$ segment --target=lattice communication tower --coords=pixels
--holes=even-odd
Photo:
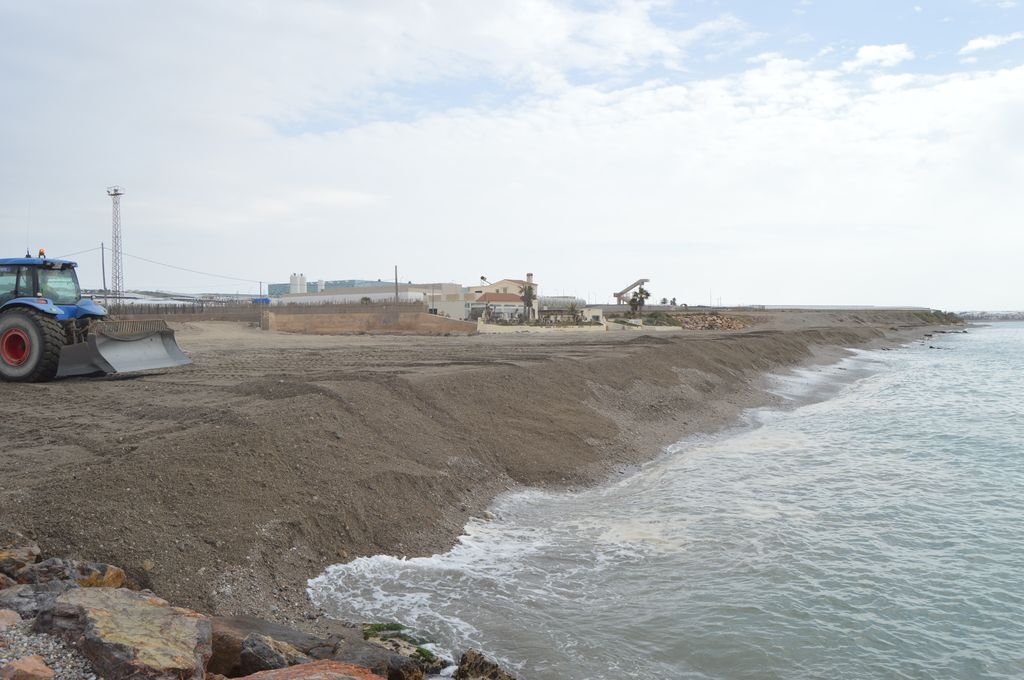
[[[124,193],[124,188],[116,185],[107,188],[107,193],[112,199],[113,204],[112,225],[111,270],[112,275],[111,282],[111,288],[114,304],[121,304],[124,294],[124,283],[122,253],[122,238],[120,208],[120,198]]]

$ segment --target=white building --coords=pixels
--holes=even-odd
[[[298,294],[303,294],[307,292],[307,284],[305,275],[292,273],[289,280],[289,294],[295,295]]]

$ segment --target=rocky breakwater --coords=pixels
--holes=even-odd
[[[297,678],[332,680],[419,680],[449,665],[407,635],[389,635],[384,632],[402,630],[398,625],[342,626],[324,636],[313,635],[249,616],[217,617],[174,606],[149,591],[136,589],[118,566],[54,557],[43,559],[39,546],[21,533],[0,527],[0,680],[96,679],[217,680],[224,678],[249,678],[253,680],[286,680]],[[512,680],[510,676],[475,651],[466,652],[454,676],[466,680],[489,678]]]
[[[754,323],[753,319],[746,317],[737,317],[718,314],[686,314],[673,317],[682,328],[689,330],[742,330],[748,328]]]

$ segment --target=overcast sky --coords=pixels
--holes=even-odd
[[[601,2],[597,0],[290,2],[203,1],[144,2],[0,0],[0,256],[45,246],[51,256],[94,248],[111,237],[107,185],[122,184],[126,254],[245,279],[282,282],[295,270],[311,279],[388,278],[397,263],[402,280],[470,282],[535,273],[543,294],[577,294],[599,302],[638,277],[650,278],[651,294],[691,302],[755,303],[912,304],[954,309],[1024,308],[1024,6],[1013,0],[794,0]],[[186,273],[126,257],[126,287],[182,291],[256,292],[257,284]],[[77,255],[83,285],[100,284],[99,252]]]

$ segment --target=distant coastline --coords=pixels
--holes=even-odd
[[[957,313],[965,321],[971,322],[982,321],[1024,321],[1024,311],[969,311]]]

